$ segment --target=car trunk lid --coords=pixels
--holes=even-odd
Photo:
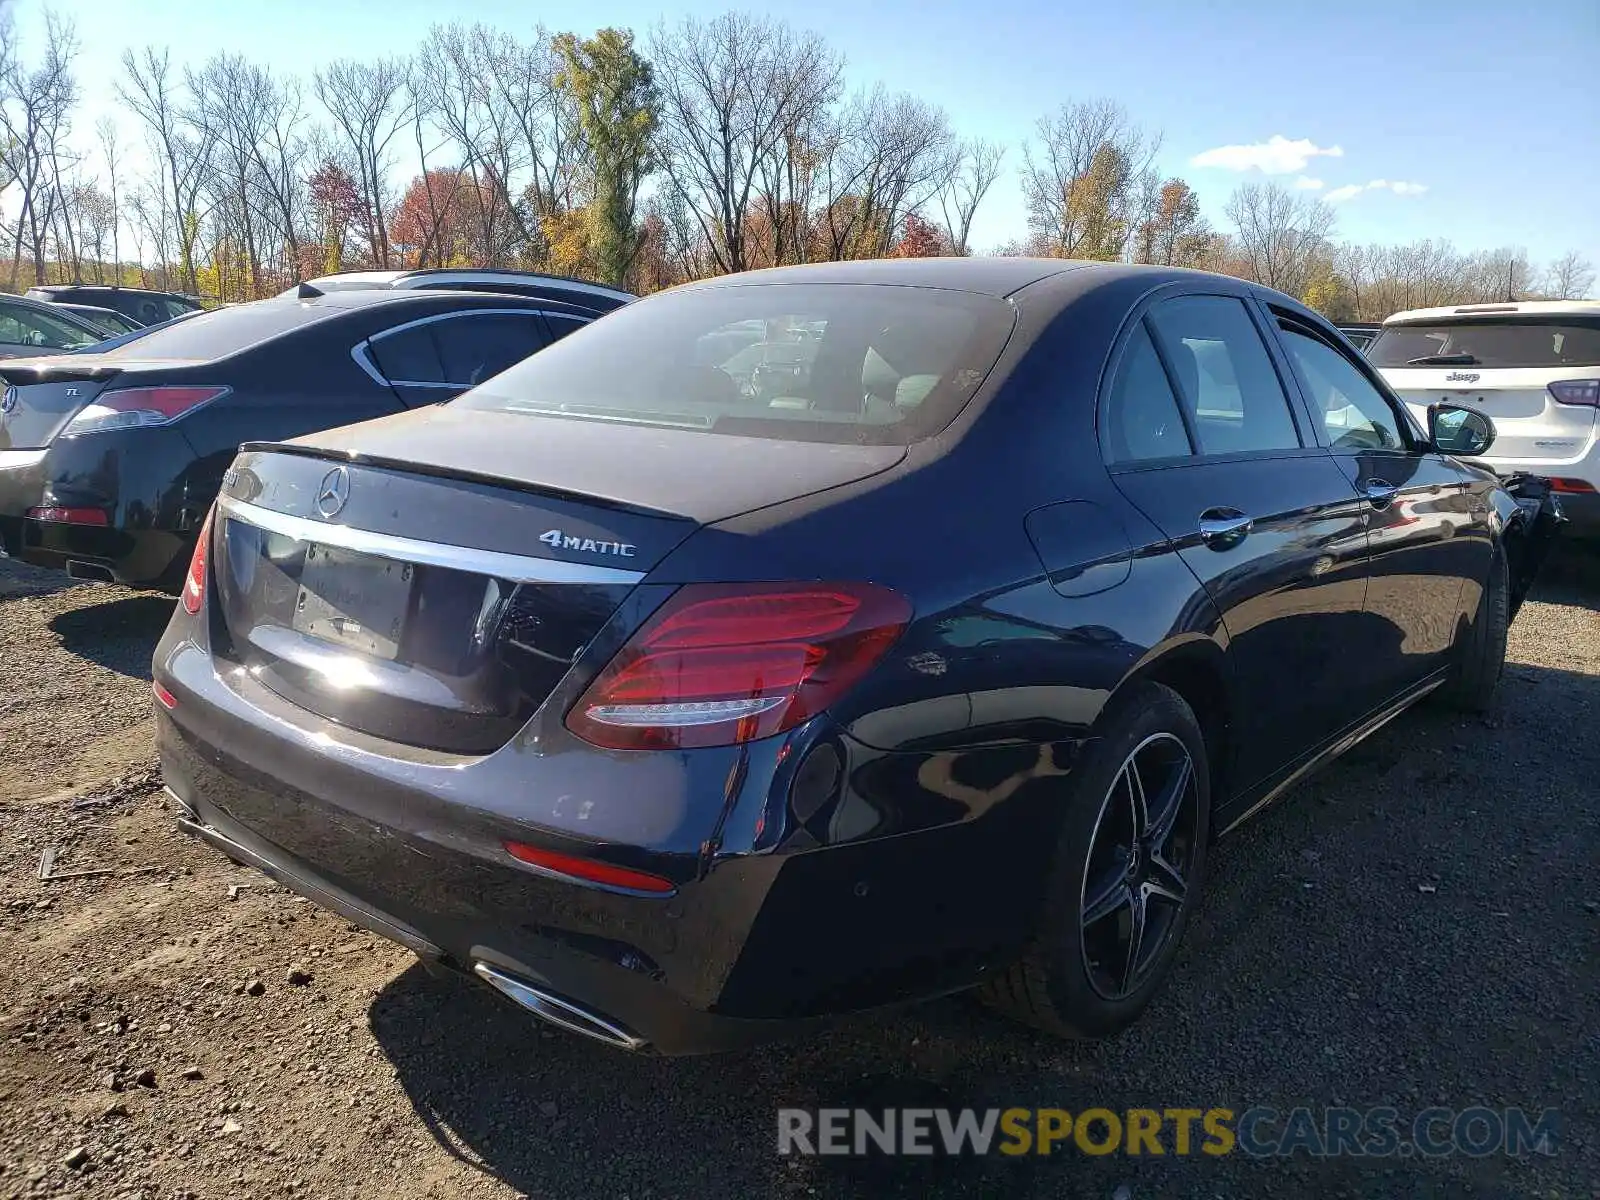
[[[71,362],[68,366],[36,360],[8,360],[0,363],[0,387],[4,388],[0,406],[0,450],[25,450],[46,448],[77,412],[94,398],[117,373],[114,369],[81,366]]]
[[[143,362],[86,354],[68,354],[47,358],[0,360],[0,443],[0,450],[46,449],[79,411],[91,403],[111,382],[128,371],[139,371],[140,376],[193,366],[192,362],[169,360]]]
[[[653,444],[632,445],[614,462],[562,435],[529,436],[570,423],[474,413],[487,432],[452,425],[457,439],[440,438],[436,421],[378,422],[280,445],[246,444],[226,476],[216,514],[212,573],[219,603],[212,651],[294,704],[362,732],[411,746],[464,754],[489,754],[514,736],[579,660],[649,570],[709,519],[857,478],[902,453],[850,458],[831,446],[790,446],[782,472],[771,455],[761,484],[729,485],[721,496],[700,477],[724,470],[740,439],[684,434],[652,430]],[[590,441],[612,442],[619,429],[586,427]],[[676,499],[664,472],[681,480]]]
[[[696,527],[686,518],[531,490],[510,489],[453,476],[330,459],[301,452],[245,447],[226,476],[215,519],[212,568],[221,620],[213,623],[213,653],[250,671],[258,681],[303,708],[369,734],[410,745],[461,753],[487,753],[508,741],[571,667],[647,570]]]

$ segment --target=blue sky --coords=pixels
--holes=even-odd
[[[851,84],[883,83],[945,106],[959,131],[1011,142],[1007,171],[979,216],[974,241],[984,248],[1023,234],[1025,217],[1013,168],[1021,163],[1020,143],[1038,116],[1068,100],[1110,97],[1123,103],[1135,119],[1164,133],[1161,169],[1187,178],[1220,228],[1226,195],[1241,181],[1271,177],[1291,186],[1303,179],[1337,202],[1339,238],[1393,243],[1438,236],[1467,249],[1523,244],[1538,263],[1574,248],[1600,265],[1600,3],[1590,0],[1313,3],[1309,0],[1085,3],[1057,0],[812,0],[790,11],[792,23],[822,32],[845,57]],[[283,70],[308,73],[326,58],[408,52],[437,20],[483,21],[513,31],[537,24],[585,33],[604,23],[646,30],[662,17],[724,12],[727,2],[622,0],[558,7],[511,0],[315,0],[53,0],[53,9],[77,22],[87,105],[79,124],[87,143],[96,116],[117,109],[110,84],[122,46],[167,43],[178,60],[200,60],[221,49],[241,51]],[[19,0],[19,36],[37,45],[45,0]],[[140,136],[124,114],[124,140]]]

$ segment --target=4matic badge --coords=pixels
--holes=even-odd
[[[610,555],[620,557],[634,557],[637,548],[632,544],[581,537],[565,533],[558,529],[551,529],[540,535],[539,540],[557,550],[575,550],[581,552]]]

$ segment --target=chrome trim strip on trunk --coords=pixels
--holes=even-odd
[[[524,583],[637,584],[644,576],[644,572],[423,541],[285,514],[230,497],[220,497],[216,505],[222,515],[289,538],[392,559]]]

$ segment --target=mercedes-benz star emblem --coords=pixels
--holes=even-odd
[[[18,389],[14,386],[7,386],[4,391],[3,396],[0,396],[0,413],[10,413],[16,406],[18,399]]]
[[[341,465],[328,472],[322,479],[315,501],[316,510],[324,519],[331,519],[341,511],[348,499],[350,488],[350,480],[348,470]]]

